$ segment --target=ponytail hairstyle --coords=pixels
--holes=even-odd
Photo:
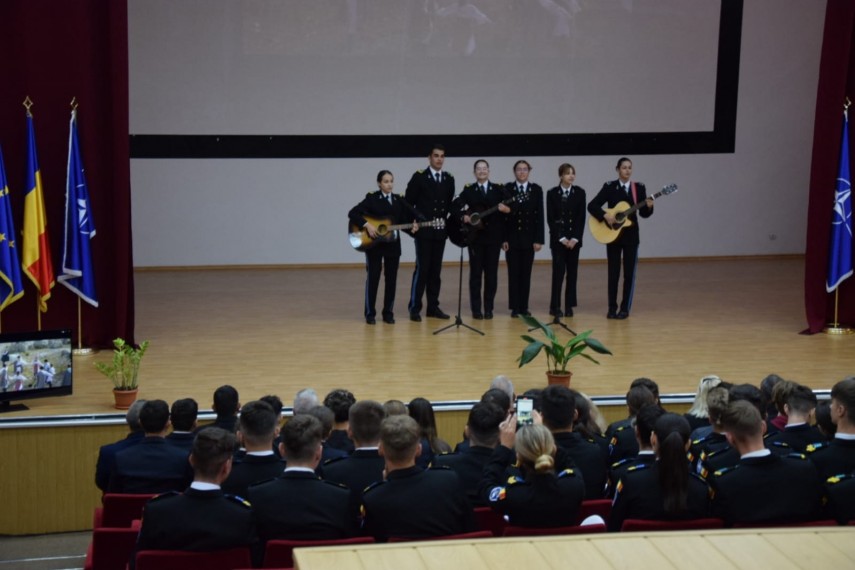
[[[538,474],[554,474],[556,446],[551,432],[545,427],[541,425],[522,426],[516,434],[514,447],[520,464],[525,470],[532,471]]]
[[[686,445],[690,438],[691,429],[688,421],[684,416],[672,413],[665,413],[654,423],[654,432],[658,441],[657,454],[659,461],[659,482],[664,501],[664,509],[666,513],[677,514],[686,510],[687,504],[689,469],[686,454]]]

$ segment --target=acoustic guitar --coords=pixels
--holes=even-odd
[[[364,227],[360,227],[354,224],[349,224],[349,238],[350,244],[355,250],[363,252],[370,249],[379,243],[387,243],[395,240],[395,236],[394,231],[412,228],[412,223],[398,224],[392,224],[390,219],[386,218],[375,218],[367,216],[363,216],[366,221],[375,227],[376,238],[372,238]],[[438,218],[428,222],[418,222],[419,228],[428,227],[440,229],[445,226],[445,220]]]
[[[473,209],[456,214],[452,214],[448,220],[448,236],[450,241],[455,245],[459,247],[466,247],[471,244],[476,236],[484,227],[483,219],[489,216],[497,211],[500,204],[507,205],[516,202],[520,200],[519,196],[514,196],[483,210]],[[468,224],[462,221],[463,215],[468,215],[470,218]]]
[[[621,201],[612,208],[603,209],[605,214],[612,214],[616,220],[615,224],[610,225],[604,221],[600,221],[590,215],[589,223],[589,227],[594,238],[601,243],[606,244],[612,243],[617,239],[624,228],[631,226],[633,222],[628,217],[646,203],[643,201],[630,207],[630,203]],[[662,190],[649,197],[654,199],[672,194],[678,190],[677,184],[671,184],[662,188]]]

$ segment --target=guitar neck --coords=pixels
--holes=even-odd
[[[634,204],[628,209],[620,213],[625,216],[629,216],[637,210],[645,205],[645,201],[644,201]],[[659,197],[663,195],[663,191],[660,191],[648,197],[654,200],[658,199]]]

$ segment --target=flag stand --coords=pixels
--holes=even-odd
[[[82,320],[81,299],[78,295],[77,300],[78,326],[78,347],[72,350],[72,355],[88,355],[94,352],[92,348],[82,346]]]
[[[839,288],[835,288],[835,294],[834,317],[834,322],[823,329],[823,332],[830,335],[852,335],[855,331],[850,327],[840,326],[838,319],[838,302]]]

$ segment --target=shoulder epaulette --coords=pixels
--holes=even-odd
[[[830,445],[826,442],[815,442],[817,443],[808,444],[805,449],[805,453],[812,453],[817,451],[828,447]]]
[[[474,186],[474,183],[468,183],[464,185],[464,189],[469,188]]]
[[[575,477],[576,475],[575,471],[573,469],[567,468],[563,470],[558,474],[558,478],[567,477]]]
[[[158,501],[166,498],[178,496],[182,494],[177,491],[169,491],[156,495],[149,500],[151,501]]]
[[[260,486],[267,483],[277,480],[277,478],[269,478],[271,479],[267,479],[250,483],[248,487],[253,487]]]
[[[376,192],[370,191],[366,193],[366,198],[371,196]]]
[[[454,178],[453,174],[451,172],[447,171],[442,171],[445,172],[450,178]]]
[[[617,433],[627,429],[631,427],[630,425],[623,425],[617,428],[616,428],[613,434],[617,434]]]
[[[697,479],[705,484],[708,484],[705,478],[699,474],[690,471],[689,476]]]
[[[363,491],[363,495],[373,490],[374,489],[387,483],[387,481],[375,481],[367,486]]]
[[[420,169],[416,172],[419,174],[421,174],[425,172],[425,169]]]
[[[848,480],[855,478],[855,474],[839,474],[827,478],[826,483],[832,485]]]
[[[224,497],[232,502],[239,504],[247,508],[251,508],[250,502],[240,496],[228,494],[224,494]]]
[[[324,461],[323,465],[326,466],[333,464],[342,460],[349,459],[349,456],[339,456],[341,457],[336,457],[328,459]]]
[[[521,477],[514,475],[513,475],[508,478],[507,483],[509,485],[513,485],[522,483],[526,482]]]
[[[735,471],[739,466],[738,464],[736,465],[719,469],[714,472],[714,476],[719,477],[727,473],[729,473]]]
[[[342,489],[349,490],[349,488],[345,485],[341,483],[323,479],[321,480],[325,483]]]
[[[718,449],[708,452],[710,453],[703,452],[701,456],[701,461],[705,461],[705,460],[716,456],[717,454],[729,451],[733,448],[728,445],[728,446]]]
[[[428,468],[429,470],[436,471],[452,471],[451,467],[444,465],[436,465],[432,463],[431,463]]]
[[[627,463],[635,460],[636,458],[632,457],[628,457],[620,460],[611,464],[611,468],[614,469],[619,467]]]
[[[649,465],[645,463],[638,463],[640,464],[633,465],[627,468],[628,473],[637,471],[649,468]]]
[[[787,443],[783,441],[772,441],[765,444],[768,446],[782,448],[786,448],[788,449],[792,447]]]
[[[792,459],[806,460],[807,458],[805,454],[796,452],[788,453],[785,457]]]

